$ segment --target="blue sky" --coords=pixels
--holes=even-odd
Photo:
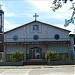
[[[72,6],[71,2],[67,1],[69,2],[67,4],[63,4],[62,8],[61,8],[57,10],[55,11],[57,12],[53,12],[51,8],[49,7],[52,7],[52,0],[0,0],[0,4],[4,5],[2,7],[2,8],[4,11],[4,31],[7,31],[22,25],[32,21],[34,21],[34,19],[33,15],[36,13],[40,16],[36,19],[39,21],[41,21],[52,25],[67,29],[72,31],[73,32],[75,28],[75,25],[71,24],[69,26],[65,27],[64,28],[65,19],[70,19],[70,18],[72,14],[72,10],[70,10],[68,9]]]

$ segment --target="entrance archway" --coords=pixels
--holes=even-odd
[[[29,54],[30,59],[42,59],[42,49],[39,47],[32,47],[31,49],[30,47]]]

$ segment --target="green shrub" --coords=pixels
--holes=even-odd
[[[45,59],[48,61],[53,61],[58,60],[58,53],[55,51],[47,51],[45,55]]]
[[[12,56],[10,56],[10,57],[5,59],[5,62],[13,62]]]
[[[22,58],[24,54],[21,52],[17,50],[15,52],[11,53],[11,56],[5,59],[5,62],[19,62],[24,60]]]
[[[12,53],[13,61],[15,62],[19,62],[24,60],[22,58],[24,54],[21,52],[17,50],[16,51]]]
[[[70,58],[65,58],[62,60],[66,61],[70,61],[72,59]]]

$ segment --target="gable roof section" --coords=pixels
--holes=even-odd
[[[65,29],[55,26],[42,22],[38,21],[33,21],[31,22],[30,22],[21,26],[15,28],[11,30],[4,32],[4,34],[12,31],[25,26],[29,24],[37,22],[43,24],[50,26],[63,30],[70,32],[72,31]]]

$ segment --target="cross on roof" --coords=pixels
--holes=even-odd
[[[35,13],[36,14],[32,16],[35,17],[35,22],[36,20],[36,18],[40,16]]]
[[[1,6],[2,6],[0,3],[0,9],[1,11]]]

